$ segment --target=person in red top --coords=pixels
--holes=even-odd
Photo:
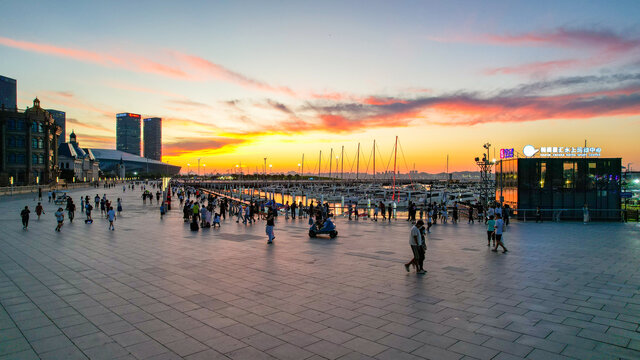
[[[41,214],[45,214],[43,207],[39,201],[38,204],[35,209],[38,219],[39,221]]]

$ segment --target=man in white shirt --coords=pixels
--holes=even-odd
[[[500,245],[503,249],[503,253],[506,253],[508,251],[504,244],[504,242],[502,238],[504,226],[504,221],[503,221],[501,216],[500,215],[496,215],[495,228],[495,238],[496,244],[494,249],[492,249],[493,252],[497,252],[498,245],[499,247]]]
[[[413,254],[413,259],[404,265],[407,272],[411,271],[410,270],[410,265],[416,266],[417,274],[425,274],[426,272],[423,268],[424,258],[425,260],[426,241],[426,237],[424,233],[424,224],[423,220],[418,220],[416,224],[412,227],[410,235],[409,243],[411,247]]]

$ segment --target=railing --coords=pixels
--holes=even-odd
[[[68,189],[73,189],[91,186],[95,183],[71,183],[69,184],[45,185],[34,185],[16,186],[0,187],[0,196],[9,196],[21,194],[33,194],[37,193],[39,188],[41,188],[44,196],[46,196],[48,191]]]
[[[565,221],[584,221],[584,213],[582,208],[563,208],[561,209],[540,209],[540,216],[536,216],[538,209],[514,209],[512,210],[514,218],[523,221],[552,221],[556,222]],[[588,209],[588,221],[629,221],[629,210],[619,209]],[[635,218],[637,222],[638,215],[636,209],[635,214]]]
[[[622,222],[633,221],[639,221],[640,211],[636,210],[614,209],[589,209],[589,221],[618,221]],[[552,221],[556,222],[565,221],[584,221],[583,208],[572,209],[568,208],[566,209],[540,209],[541,215],[538,221]],[[509,209],[511,218],[526,222],[529,221],[536,221],[536,215],[537,209]],[[237,193],[232,192],[228,193],[204,188],[199,188],[204,192],[227,198],[231,200],[245,204],[251,203],[246,199],[241,199],[237,197]],[[329,209],[336,215],[348,216],[350,206],[330,202]],[[371,204],[371,206],[357,206],[359,216],[369,217],[373,216],[375,204]],[[469,207],[463,204],[459,204],[458,218],[462,221],[468,219]],[[416,218],[421,218],[426,217],[426,208],[421,204],[417,204]],[[400,216],[405,216],[408,211],[404,208],[397,208],[392,210],[393,218]],[[474,209],[474,218],[483,222],[483,214]],[[447,211],[450,220],[452,217],[452,211],[450,206]],[[352,205],[351,208],[354,216],[356,207]],[[378,216],[382,218],[382,213],[380,209]],[[260,201],[260,197],[253,200]],[[388,214],[388,208],[386,208],[386,214]],[[422,217],[418,215],[423,212]]]

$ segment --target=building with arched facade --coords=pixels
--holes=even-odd
[[[58,158],[58,138],[61,133],[61,128],[55,124],[55,121],[51,114],[40,106],[40,100],[35,98],[32,107],[23,111],[16,109],[0,108],[0,186],[6,186],[10,184],[19,185],[47,184],[55,181],[59,175]]]

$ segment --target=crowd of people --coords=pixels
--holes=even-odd
[[[161,219],[169,210],[172,196],[178,197],[182,209],[184,222],[190,225],[191,230],[196,231],[202,228],[220,228],[222,222],[229,218],[248,226],[264,221],[268,244],[273,244],[275,237],[274,231],[276,218],[280,215],[287,219],[309,219],[308,224],[315,230],[335,228],[331,204],[312,201],[307,207],[301,202],[278,204],[274,200],[261,199],[244,201],[222,196],[212,192],[176,183],[172,183],[164,197],[159,185],[153,182],[151,184],[131,182],[122,186],[122,192],[133,191],[139,186],[144,205],[153,203],[154,194],[160,209]],[[502,235],[509,224],[510,210],[509,205],[501,206],[497,204],[481,208],[455,203],[449,207],[442,203],[417,204],[409,200],[406,221],[412,224],[409,243],[414,257],[404,265],[407,271],[413,266],[418,274],[425,274],[424,263],[431,227],[439,222],[443,224],[448,223],[450,217],[453,224],[458,223],[461,210],[467,212],[468,223],[474,224],[476,220],[483,221],[487,228],[487,245],[496,253],[500,247],[504,253],[508,252]],[[86,216],[85,223],[89,224],[93,223],[93,209],[100,209],[100,216],[108,221],[108,229],[114,231],[116,218],[123,210],[121,197],[116,199],[115,207],[105,192],[101,197],[98,193],[91,199],[89,195],[80,198],[80,209]],[[386,204],[381,201],[373,206],[359,209],[357,203],[349,202],[342,210],[344,216],[350,220],[368,217],[372,221],[390,221],[397,218],[396,202]],[[49,200],[62,205],[54,213],[57,224],[55,231],[60,232],[67,218],[70,223],[75,219],[76,205],[71,196],[49,192]],[[24,230],[28,229],[31,210],[26,205],[20,214]],[[35,211],[38,218],[45,213],[42,203],[38,202]],[[112,188],[116,184],[104,184],[105,188]],[[41,189],[38,194],[41,200]]]

